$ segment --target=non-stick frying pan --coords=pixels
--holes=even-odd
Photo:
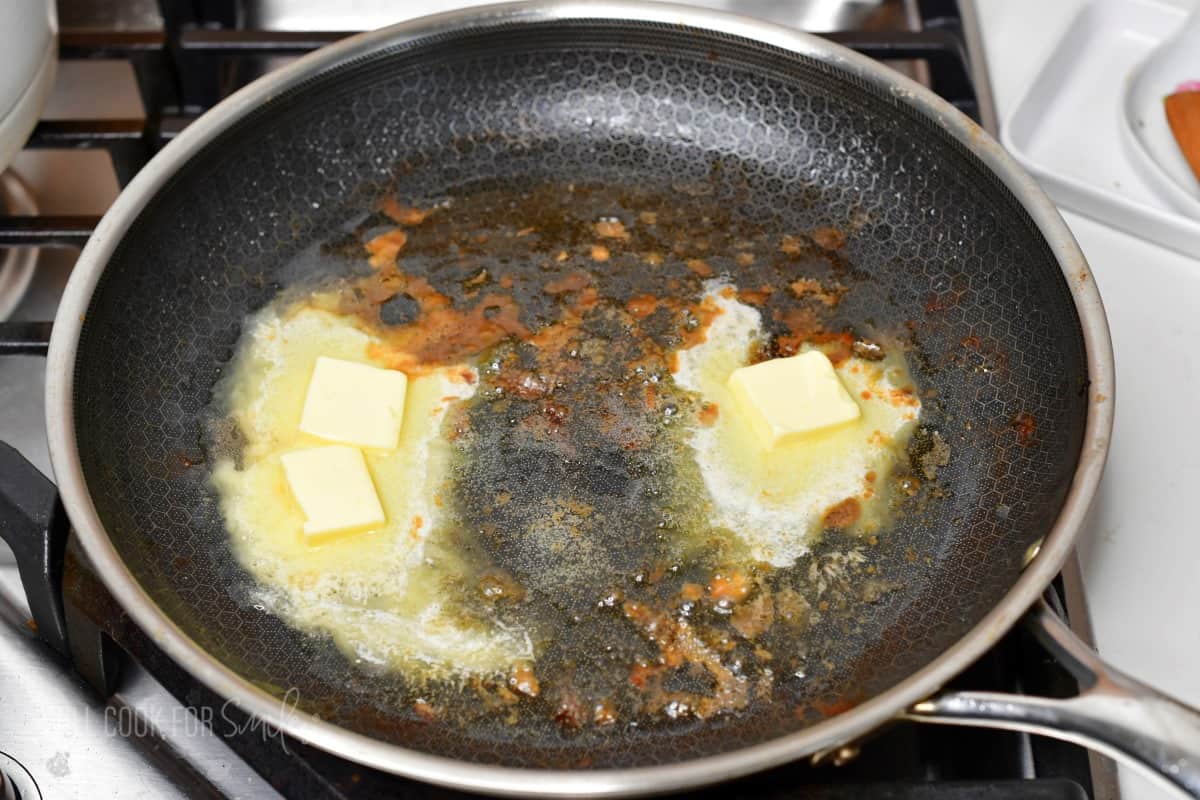
[[[866,58],[796,31],[694,9],[650,4],[549,2],[500,6],[421,20],[348,40],[276,72],[235,95],[186,130],[142,171],[103,220],[78,262],[53,330],[47,391],[50,448],[63,501],[88,555],[117,600],[161,647],[204,683],[293,735],[370,766],[435,782],[502,793],[614,794],[659,791],[709,782],[846,745],[896,716],[1036,729],[1125,755],[1198,794],[1197,724],[1191,712],[1100,666],[1045,609],[1033,613],[1059,656],[1088,678],[1088,694],[1072,701],[937,694],[940,686],[990,646],[1036,602],[1069,553],[1101,474],[1112,419],[1113,367],[1103,310],[1086,264],[1050,202],[984,132],[938,98]],[[473,186],[514,187],[548,181],[627,185],[667,191],[703,185],[735,215],[772,234],[834,226],[850,232],[841,256],[864,278],[861,304],[846,309],[883,327],[906,325],[918,351],[915,379],[933,397],[926,420],[952,448],[938,479],[946,495],[923,514],[906,516],[881,537],[877,556],[897,569],[897,589],[863,606],[823,655],[819,678],[748,713],[683,724],[567,735],[549,729],[465,729],[426,723],[397,701],[390,682],[355,668],[336,649],[250,606],[202,465],[203,418],[247,316],[285,287],[330,266],[304,256],[401,183],[407,197],[433,199]],[[827,719],[795,713],[822,702]],[[995,356],[986,364],[971,360],[982,348]],[[300,706],[280,704],[289,687]]]

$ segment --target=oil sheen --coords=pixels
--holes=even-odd
[[[306,388],[316,358],[322,355],[381,366],[379,342],[348,318],[302,304],[284,309],[270,307],[251,319],[239,353],[221,387],[221,400],[244,439],[240,453],[230,453],[216,462],[213,477],[236,556],[260,586],[258,601],[302,630],[329,635],[356,663],[401,669],[411,676],[432,678],[461,673],[496,673],[534,654],[526,633],[472,616],[455,602],[451,587],[471,572],[459,553],[444,540],[448,521],[442,508],[450,446],[442,431],[448,410],[473,395],[478,377],[470,367],[443,367],[411,379],[398,448],[363,451],[388,521],[380,529],[312,542],[302,534],[303,518],[292,497],[279,460],[280,453],[324,443],[298,429]]]
[[[718,283],[709,283],[707,297],[721,312],[713,319],[704,342],[679,352],[675,383],[717,407],[718,413],[712,426],[695,425],[688,440],[701,475],[712,525],[726,530],[748,548],[751,557],[778,567],[789,566],[806,551],[822,530],[827,511],[848,499],[857,502],[855,528],[869,534],[881,528],[888,505],[882,488],[904,452],[920,411],[920,404],[897,347],[881,362],[849,357],[836,365],[837,374],[862,411],[859,419],[825,431],[819,431],[768,451],[762,448],[748,422],[738,413],[735,401],[726,384],[732,371],[749,363],[753,346],[763,341],[763,323],[758,310],[735,299]]]

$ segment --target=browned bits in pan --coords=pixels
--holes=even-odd
[[[540,684],[534,672],[533,667],[529,662],[521,661],[514,665],[508,679],[508,685],[513,691],[530,698],[536,698],[540,691]]]
[[[752,584],[746,575],[741,571],[735,570],[725,574],[715,574],[709,584],[708,591],[710,597],[715,601],[719,602],[738,603],[745,599],[752,589]]]
[[[654,313],[658,306],[658,299],[652,295],[644,294],[633,297],[627,302],[626,307],[630,314],[637,320],[642,320]]]
[[[435,722],[440,719],[441,713],[439,709],[422,698],[419,698],[413,702],[413,710],[420,719],[427,722]]]
[[[743,637],[749,639],[755,639],[767,631],[773,625],[775,612],[773,598],[769,593],[760,591],[754,598],[734,610],[730,618],[732,627]]]
[[[756,289],[741,289],[738,293],[738,298],[741,302],[758,307],[764,306],[770,298],[774,291],[773,287],[767,286],[761,286]]]
[[[645,637],[660,649],[656,664],[635,663],[630,674],[630,683],[644,692],[643,709],[660,712],[670,718],[689,716],[705,719],[722,712],[744,708],[750,701],[748,684],[725,665],[716,649],[708,644],[688,623],[639,603],[627,601],[622,605],[625,616],[639,628]],[[701,695],[694,693],[668,690],[662,678],[668,671],[676,669],[690,663],[703,669],[714,686],[712,694]]]
[[[385,203],[389,218],[408,228],[367,247],[369,255],[404,236],[403,251],[386,252],[371,275],[351,281],[336,310],[355,314],[378,331],[378,306],[400,295],[418,307],[415,319],[381,328],[388,350],[407,354],[400,367],[417,376],[427,366],[472,362],[480,368],[478,401],[448,416],[445,435],[462,452],[479,447],[494,428],[510,431],[512,444],[540,453],[531,463],[568,464],[569,481],[609,480],[607,469],[620,476],[603,490],[620,499],[628,489],[624,470],[662,470],[653,460],[666,419],[684,428],[718,425],[725,408],[681,394],[669,374],[678,367],[679,350],[705,343],[727,300],[760,308],[766,334],[754,359],[792,354],[817,345],[835,361],[882,354],[882,348],[847,331],[829,331],[853,275],[838,271],[816,232],[784,237],[724,228],[725,220],[670,207],[570,208],[593,192],[575,186],[565,207],[560,193],[547,196],[546,214],[531,213],[500,193],[490,211],[456,201],[418,219]],[[465,514],[470,546],[546,552],[535,569],[501,558],[484,560],[466,583],[473,613],[498,620],[537,620],[553,641],[571,640],[478,684],[479,715],[515,725],[519,715],[537,715],[575,736],[587,736],[620,720],[704,718],[738,711],[775,691],[771,673],[792,659],[777,648],[834,617],[845,582],[825,593],[824,583],[778,581],[714,548],[699,564],[648,548],[637,569],[614,570],[597,560],[583,577],[552,581],[542,575],[558,563],[576,563],[572,548],[622,520],[601,496],[578,494],[536,473],[530,479],[548,487],[532,494],[510,480],[523,469],[508,469],[506,481],[480,481],[478,499],[448,487],[442,513]],[[566,627],[544,616],[549,605],[571,597],[576,579],[596,582]],[[637,552],[662,535],[653,518],[605,548]],[[594,624],[588,613],[607,619],[611,657],[586,660],[601,643],[570,639]],[[857,520],[852,497],[826,514],[826,525],[841,529]],[[705,283],[727,270],[733,285]],[[588,467],[599,456],[616,467]]]
[[[828,288],[824,287],[819,281],[811,279],[797,279],[788,285],[797,298],[812,298],[831,308],[837,306],[846,292],[846,287],[836,284]]]
[[[855,498],[848,498],[825,511],[823,518],[823,524],[827,529],[836,530],[845,529],[857,522],[861,515],[861,503]]]
[[[403,230],[394,229],[382,234],[377,235],[366,243],[366,248],[370,256],[369,261],[372,267],[381,268],[394,265],[398,255],[407,242],[408,236]]]
[[[638,661],[629,669],[629,683],[639,689],[645,689],[649,687],[653,679],[665,670],[665,666],[658,664],[650,664],[644,661]]]
[[[559,698],[553,719],[565,728],[571,730],[581,728],[588,720],[588,710],[585,703],[576,691],[567,686],[559,692]]]
[[[492,571],[481,576],[478,582],[478,588],[481,595],[486,601],[494,603],[520,603],[525,597],[525,589],[510,576],[502,572]],[[499,498],[497,498],[497,505],[503,505]]]
[[[578,291],[588,286],[591,282],[591,278],[586,272],[578,271],[569,274],[560,279],[547,282],[543,287],[543,291],[548,294],[555,295],[567,292]]]
[[[795,355],[800,349],[801,345],[812,340],[815,335],[822,331],[823,325],[817,314],[813,309],[801,307],[788,309],[784,312],[775,312],[776,321],[783,323],[787,333],[776,336],[772,344],[775,352],[771,354],[764,354],[765,357]]]
[[[381,208],[384,214],[398,224],[409,226],[419,225],[427,219],[431,212],[402,204],[391,197],[386,197],[381,203]]]
[[[841,332],[830,332],[814,333],[811,337],[812,343],[826,345],[824,352],[836,367],[853,356],[852,350],[854,338],[851,333],[843,331]]]
[[[844,232],[837,228],[831,227],[822,227],[813,231],[812,236],[813,241],[821,248],[827,250],[838,250],[845,246],[846,242],[846,236]]]
[[[546,401],[541,405],[540,410],[543,417],[553,426],[560,426],[565,423],[570,414],[570,408],[565,404],[553,401]]]
[[[381,265],[375,273],[357,283],[358,293],[344,298],[342,310],[377,322],[380,304],[399,294],[404,294],[416,301],[422,314],[410,324],[385,329],[387,347],[374,354],[388,362],[390,367],[419,375],[425,366],[458,364],[486,348],[512,337],[526,338],[531,334],[520,320],[520,310],[508,295],[488,294],[467,310],[457,309],[449,297],[436,289],[423,277],[406,275],[393,265]]]
[[[937,479],[939,469],[948,465],[950,461],[950,447],[938,431],[924,431],[918,430],[918,437],[914,444],[915,459],[914,468],[926,481],[933,481]]]
[[[692,347],[707,340],[707,334],[713,320],[724,311],[710,298],[706,296],[696,307],[684,310],[682,332],[683,348]]]
[[[608,700],[601,700],[593,707],[593,720],[596,725],[601,726],[611,725],[617,721],[617,714],[616,709],[612,702]]]
[[[533,400],[541,398],[550,391],[551,385],[542,375],[529,371],[503,371],[499,377],[498,384],[505,389],[506,393],[524,400]]]
[[[466,289],[473,289],[484,285],[490,282],[491,278],[487,268],[481,268],[472,276],[460,283]]]
[[[863,339],[856,339],[852,346],[852,351],[854,355],[865,360],[874,361],[881,361],[886,355],[881,345],[875,342]]]
[[[904,406],[911,407],[917,407],[921,403],[915,395],[914,387],[909,386],[891,389],[887,393],[888,399],[891,404],[896,407]]]
[[[659,394],[655,385],[651,384],[643,387],[643,405],[647,411],[654,411],[657,407],[659,403]]]
[[[596,235],[601,238],[615,239],[623,241],[629,241],[630,235],[623,223],[618,219],[603,219],[595,223],[593,227]]]
[[[1037,429],[1037,423],[1033,415],[1027,412],[1021,412],[1012,420],[1011,424],[1012,428],[1016,431],[1018,443],[1026,447],[1032,445],[1035,441],[1035,436]]]
[[[844,712],[854,707],[857,703],[851,699],[847,698],[834,698],[821,701],[814,702],[814,707],[822,716],[829,717],[835,716]]]
[[[807,600],[798,592],[790,587],[775,592],[774,599],[778,621],[798,630],[802,630],[809,625],[812,608]]]

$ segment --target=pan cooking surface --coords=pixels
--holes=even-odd
[[[216,482],[239,559],[264,584],[263,602],[298,627],[332,636],[357,664],[401,668],[424,715],[463,725],[498,717],[515,726],[525,718],[553,719],[568,731],[595,724],[647,726],[741,710],[821,671],[820,660],[807,652],[813,635],[828,639],[836,617],[898,587],[865,552],[891,525],[890,501],[911,498],[901,512],[915,515],[944,495],[933,475],[949,447],[914,449],[906,449],[921,404],[904,368],[902,336],[857,341],[840,304],[868,279],[838,256],[846,234],[830,229],[775,240],[723,208],[712,185],[679,187],[669,195],[613,187],[542,184],[524,189],[462,189],[427,213],[391,201],[313,256],[344,259],[352,275],[307,292],[295,286],[248,324],[228,386],[217,394]],[[390,519],[383,531],[307,546],[272,454],[317,443],[292,438],[315,354],[371,358],[412,375],[404,451],[366,454]],[[722,387],[730,370],[749,361],[789,355],[808,345],[826,351],[862,409],[862,419],[764,457]],[[843,531],[819,558],[798,560],[821,527]],[[431,416],[424,396],[439,402]]]
[[[303,709],[358,731],[408,747],[490,764],[619,766],[674,761],[774,738],[885,690],[950,646],[1003,596],[1019,572],[1024,551],[1052,523],[1075,466],[1083,424],[1086,371],[1077,317],[1057,264],[1019,204],[975,161],[929,121],[805,58],[696,31],[632,25],[546,23],[422,42],[349,65],[269,103],[200,153],[148,206],[107,267],[88,312],[77,363],[76,425],[88,487],[114,543],[143,586],[185,632],[240,674],[280,695],[294,686]],[[208,411],[247,318],[286,289],[353,272],[342,251],[380,197],[398,194],[425,205],[447,196],[486,198],[568,182],[609,188],[634,212],[637,191],[715,220],[714,229],[771,241],[805,235],[807,257],[771,263],[802,278],[839,267],[851,287],[827,324],[896,334],[904,342],[916,383],[925,393],[921,429],[911,444],[919,477],[947,446],[952,456],[873,545],[835,533],[794,567],[795,581],[836,583],[819,622],[805,632],[806,649],[783,657],[770,692],[744,711],[654,724],[583,724],[568,730],[549,713],[510,726],[499,716],[428,718],[402,678],[357,668],[330,642],[298,632],[253,604],[254,582],[234,557],[209,478]],[[555,597],[546,552],[518,552],[507,567],[562,607],[614,588],[601,574],[654,570],[661,542],[643,537],[631,548],[617,528],[595,531],[604,565]],[[569,481],[600,503],[619,504],[655,481],[627,454],[601,448],[594,457],[553,471],[545,481]],[[515,451],[474,466],[540,479],[545,462]],[[479,496],[456,498],[480,528],[521,510],[497,513]],[[500,526],[474,541],[482,553],[515,553]],[[823,228],[846,232],[846,242],[829,257],[809,240]],[[727,271],[745,288],[754,267],[734,264]],[[577,669],[581,685],[606,672],[587,664]],[[598,625],[628,624],[621,614],[597,615]],[[547,686],[541,703],[567,703]],[[545,231],[547,239],[569,241],[571,231]],[[481,258],[503,258],[498,249],[481,248]],[[577,645],[563,632],[562,652]]]

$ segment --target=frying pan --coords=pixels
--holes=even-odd
[[[54,326],[47,379],[48,439],[62,500],[88,556],[114,596],[155,642],[202,682],[282,730],[350,760],[444,785],[507,794],[611,795],[658,792],[712,782],[805,756],[843,755],[871,731],[896,718],[1025,729],[1084,743],[1147,768],[1175,786],[1200,796],[1200,724],[1195,712],[1106,667],[1038,600],[1072,549],[1102,471],[1112,419],[1112,355],[1101,301],[1082,256],[1051,203],[984,132],[930,92],[839,46],[784,28],[686,7],[628,2],[538,2],[496,6],[424,19],[350,39],[301,60],[240,91],[187,129],[139,174],[100,224],[77,263]],[[912,330],[917,384],[937,394],[927,420],[952,447],[939,479],[948,495],[921,517],[904,517],[880,539],[880,558],[899,565],[899,588],[860,612],[825,653],[819,678],[746,713],[696,723],[567,735],[543,730],[466,729],[426,724],[397,702],[388,682],[358,670],[332,647],[250,607],[203,469],[179,469],[202,456],[202,420],[246,318],[286,286],[328,266],[301,257],[398,185],[411,197],[434,199],[467,187],[570,181],[661,187],[705,185],[741,219],[755,220],[769,233],[850,225],[843,257],[866,277],[860,314]],[[1027,613],[1049,648],[1082,679],[1083,696],[1067,700],[937,692]],[[970,361],[978,342],[998,356],[989,366]],[[825,719],[794,713],[824,698]],[[291,687],[300,705],[280,703]]]

